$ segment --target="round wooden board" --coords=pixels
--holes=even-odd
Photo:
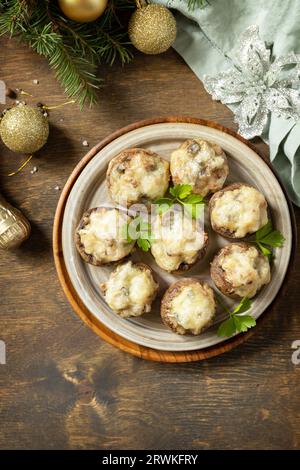
[[[271,312],[273,303],[271,305],[258,320],[256,328],[250,329],[247,333],[239,335],[220,344],[208,348],[195,351],[181,352],[160,351],[135,344],[114,333],[93,316],[89,310],[84,305],[73,287],[68,275],[64,261],[61,236],[62,232],[62,225],[65,206],[71,190],[75,182],[82,171],[91,159],[103,148],[115,139],[135,129],[154,124],[161,123],[169,123],[176,122],[197,124],[212,127],[233,136],[238,139],[258,153],[254,146],[234,132],[222,126],[212,122],[195,118],[179,117],[172,117],[167,117],[151,119],[138,122],[125,127],[112,134],[103,140],[92,149],[88,153],[79,163],[70,176],[63,190],[59,200],[54,220],[53,237],[53,248],[55,264],[60,282],[67,298],[75,311],[82,320],[96,333],[107,342],[133,355],[144,359],[163,362],[191,362],[205,359],[222,354],[230,350],[243,342],[255,332],[258,326],[262,324],[267,312]],[[293,234],[293,246],[285,282],[283,284],[278,295],[282,295],[283,291],[287,284],[292,268],[292,264],[296,247],[296,228],[292,206],[288,199],[286,192],[282,187],[288,201],[292,224]]]

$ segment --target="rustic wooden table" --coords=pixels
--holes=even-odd
[[[86,152],[81,142],[86,139],[91,146],[116,129],[137,120],[161,115],[180,114],[209,119],[235,129],[231,112],[224,106],[212,101],[197,78],[173,50],[161,56],[148,57],[138,54],[134,62],[125,68],[114,67],[103,72],[106,82],[99,106],[83,112],[73,105],[51,112],[51,138],[34,162],[15,178],[0,177],[1,191],[9,201],[23,210],[32,223],[33,233],[29,241],[16,253],[1,253],[0,270],[0,337],[7,345],[7,365],[0,365],[0,448],[45,449],[187,449],[250,449],[294,449],[300,447],[300,367],[291,362],[293,340],[300,339],[300,275],[299,260],[285,297],[276,304],[263,326],[245,343],[227,354],[204,362],[178,365],[151,363],[132,357],[105,343],[76,317],[66,300],[56,277],[51,248],[52,223],[59,194],[55,187],[62,188],[71,171]],[[63,102],[65,98],[44,60],[16,42],[1,39],[0,76],[12,88],[19,87],[35,95],[38,101],[53,105]],[[7,151],[1,143],[0,172],[5,173],[18,166],[20,158]],[[260,143],[259,147],[267,156],[267,147]],[[29,173],[33,166],[39,167],[36,174]],[[299,227],[300,211],[295,210]],[[39,79],[39,86],[32,83],[33,79]]]

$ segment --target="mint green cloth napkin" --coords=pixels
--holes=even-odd
[[[251,25],[258,25],[261,39],[269,43],[273,43],[273,54],[276,58],[291,52],[300,53],[300,0],[211,0],[203,9],[197,8],[193,11],[188,10],[186,2],[179,0],[154,0],[158,3],[163,4],[180,12],[177,16],[178,34],[174,47],[201,80],[206,75],[214,76],[232,67],[235,60],[236,46],[242,33]],[[279,173],[293,202],[300,206],[300,121],[278,117],[272,112],[261,137],[270,145],[270,158],[274,166]],[[234,112],[235,107],[230,105],[230,107]]]

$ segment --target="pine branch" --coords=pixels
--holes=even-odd
[[[56,76],[59,82],[64,86],[66,94],[71,98],[75,98],[77,100],[81,107],[87,102],[91,107],[97,100],[97,96],[96,91],[99,87],[102,80],[95,77],[95,68],[83,57],[74,56],[72,49],[61,41],[55,47],[51,56],[49,59],[50,66],[56,70]]]
[[[18,30],[27,17],[28,15],[28,8],[29,4],[24,1],[9,1],[2,0],[0,4],[1,9],[2,13],[0,17],[0,35],[8,33],[12,36],[12,35],[16,34]]]
[[[82,107],[86,103],[92,106],[97,100],[97,91],[104,81],[96,76],[97,67],[102,61],[111,64],[118,58],[122,64],[128,63],[132,57],[125,31],[120,30],[121,23],[118,16],[119,11],[132,9],[134,0],[111,0],[108,9],[96,22],[83,24],[76,23],[64,17],[56,3],[48,0],[0,0],[0,8],[2,12],[0,19],[0,35],[7,34],[18,37],[22,41],[27,43],[33,50],[47,58],[51,67],[55,70],[56,76],[70,98],[75,98]]]
[[[112,34],[108,34],[103,31],[99,34],[99,44],[96,48],[97,55],[107,63],[111,65],[115,62],[118,58],[123,65],[130,62],[133,57],[133,53],[127,48],[131,44],[126,38],[126,34],[117,32]]]
[[[47,58],[51,67],[55,70],[56,76],[68,96],[77,100],[82,107],[86,103],[91,105],[97,101],[97,91],[104,82],[96,74],[98,65],[104,63],[111,64],[118,59],[122,64],[129,63],[133,56],[127,34],[127,20],[123,26],[121,19],[124,14],[131,13],[136,6],[135,0],[109,0],[108,7],[100,18],[93,23],[80,24],[70,20],[63,15],[56,1],[50,0],[0,0],[0,36],[4,34],[15,36],[30,46],[33,50]],[[189,8],[204,7],[209,0],[181,0],[186,2]]]

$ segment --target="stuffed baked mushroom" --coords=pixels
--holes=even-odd
[[[267,202],[263,194],[253,187],[244,183],[235,183],[214,194],[209,203],[210,219],[213,230],[225,237],[238,239],[243,238],[255,232],[264,226],[268,221],[268,207]]]
[[[203,227],[201,221],[193,219],[184,213],[184,211],[172,208],[162,214],[157,214],[153,222],[152,227],[153,240],[151,246],[151,252],[157,264],[164,270],[168,272],[185,271],[187,270],[204,256],[208,242],[208,236]]]
[[[132,219],[126,213],[114,208],[108,208],[101,207],[88,210],[83,216],[75,232],[75,241],[77,249],[82,258],[88,263],[97,266],[115,262],[124,258],[130,254],[134,247],[134,242],[128,242],[124,237],[124,228]]]
[[[189,278],[177,282],[171,285],[167,290],[163,297],[161,305],[161,316],[165,325],[172,329],[175,333],[183,335],[186,334],[198,335],[212,324],[215,317],[216,309],[216,303],[213,291],[207,283],[199,281],[195,279]]]
[[[152,274],[152,270],[146,265],[142,263],[135,263],[130,261],[120,265],[112,272],[109,279],[106,283],[101,285],[106,301],[111,309],[120,316],[124,318],[137,317],[151,311],[151,305],[157,294],[158,289],[158,285],[154,279]]]
[[[110,161],[107,173],[107,182],[109,191],[112,199],[119,205],[129,206],[136,203],[148,203],[164,195],[168,189],[170,176],[169,167],[169,163],[151,151],[138,148],[125,150]]]
[[[218,289],[224,294],[232,298],[254,297],[263,286],[269,283],[271,278],[270,267],[268,257],[264,256],[254,245],[242,242],[238,243],[233,243],[222,248],[212,261],[211,266],[211,277]]]
[[[193,192],[205,196],[210,193],[214,193],[222,188],[228,175],[229,171],[226,155],[220,146],[214,143],[201,139],[191,139],[186,141],[176,150],[172,153],[170,166],[172,178],[174,184],[188,184],[192,186]]]

